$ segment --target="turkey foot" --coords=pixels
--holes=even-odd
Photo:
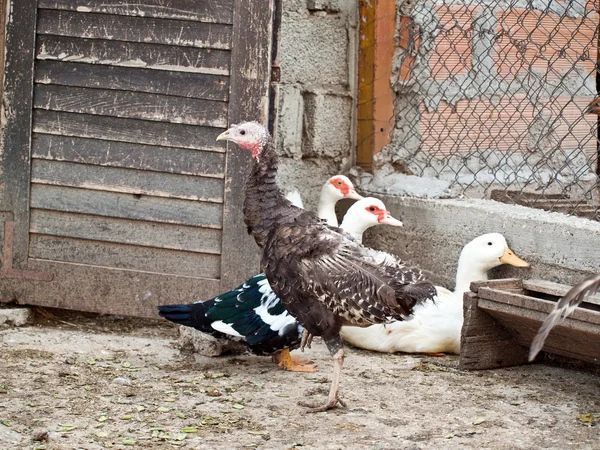
[[[311,348],[313,337],[314,336],[310,333],[305,329],[304,328],[303,332],[300,345],[300,349],[303,353],[305,347]]]
[[[300,402],[297,404],[310,408],[305,412],[310,413],[323,412],[335,408],[338,404],[345,408],[346,404],[339,396],[339,388],[341,372],[343,364],[344,352],[343,348],[339,348],[333,356],[334,362],[334,368],[332,380],[327,403],[321,406],[318,406],[304,402]]]
[[[273,361],[277,362],[279,367],[286,370],[296,372],[306,372],[311,373],[318,372],[317,366],[315,364],[311,364],[312,361],[292,356],[289,349],[285,349],[275,353],[272,357]]]

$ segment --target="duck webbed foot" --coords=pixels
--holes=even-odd
[[[302,372],[311,373],[318,372],[317,365],[313,364],[312,365],[312,361],[292,356],[289,349],[284,349],[272,355],[272,359],[277,363],[280,368],[290,371],[297,372]]]

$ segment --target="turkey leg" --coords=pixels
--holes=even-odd
[[[300,405],[308,407],[307,413],[323,412],[335,408],[339,402],[342,407],[346,407],[346,405],[339,396],[339,388],[344,356],[344,351],[342,341],[339,334],[334,336],[324,337],[323,339],[333,357],[334,365],[332,380],[327,403],[322,406],[317,406],[313,404],[309,404],[304,402],[299,402]]]

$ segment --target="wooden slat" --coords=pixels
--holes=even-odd
[[[35,89],[34,102],[34,108],[66,112],[87,113],[87,114],[165,122],[217,127],[226,127],[227,103],[207,100],[133,92],[48,85],[38,84]]]
[[[560,355],[596,363],[600,362],[600,322],[596,320],[587,320],[583,317],[575,318],[571,316],[550,332],[547,342],[551,345],[544,345],[544,351],[552,351]],[[546,317],[542,312],[513,305],[503,304],[480,298],[478,306],[489,314],[514,336],[519,344],[525,347],[529,347],[541,324]],[[588,317],[597,315],[596,319],[600,319],[600,313],[593,311],[584,311]]]
[[[565,285],[544,280],[523,280],[523,287],[528,290],[535,292],[545,293],[551,295],[558,297],[562,297],[570,290],[570,286]],[[584,303],[589,303],[597,305],[600,305],[600,295],[587,296]]]
[[[34,122],[34,132],[40,133],[89,138],[182,148],[218,151],[224,152],[224,146],[223,141],[217,142],[216,137],[224,130],[219,128],[193,126],[182,124],[172,124],[131,119],[127,119],[71,113],[41,110],[35,110],[33,118]]]
[[[506,279],[488,280],[483,280],[471,282],[470,287],[470,291],[474,292],[478,292],[481,287],[487,287],[495,289],[511,289],[511,290],[523,288],[523,282],[521,279],[513,278],[504,278]]]
[[[225,155],[221,153],[167,147],[143,145],[120,142],[43,134],[34,133],[32,141],[32,158],[60,161],[67,161],[104,166],[117,167],[200,176],[223,178],[225,167]]]
[[[148,18],[85,13],[40,9],[38,16],[37,34],[57,35],[84,38],[101,39],[159,44],[201,48],[230,49],[232,27],[228,25]]]
[[[36,208],[121,218],[213,228],[220,228],[222,224],[222,204],[173,199],[168,199],[144,196],[137,198],[132,195],[55,186],[33,184],[31,188],[31,207]]]
[[[104,217],[91,215],[66,213],[54,211],[32,209],[29,229],[32,233],[110,242],[204,253],[220,254],[222,231],[215,229],[201,228]]]
[[[504,308],[513,307],[517,307],[523,310],[529,310],[543,313],[544,317],[553,310],[555,306],[555,302],[547,300],[535,298],[520,294],[507,292],[505,291],[483,287],[479,289],[477,296],[482,300],[478,306],[483,309],[491,309],[495,311],[500,311]],[[569,317],[572,319],[596,324],[600,325],[600,312],[582,308],[580,305]],[[484,302],[483,300],[490,300],[490,302]]]
[[[33,280],[25,283],[19,279],[3,279],[0,285],[0,301],[17,301],[22,304],[36,305],[101,313],[157,318],[156,304],[190,303],[200,300],[206,300],[220,293],[220,282],[216,280],[190,278],[186,277],[106,268],[75,264],[43,261],[29,259],[29,269],[52,273],[54,278],[51,283]]]
[[[95,65],[47,60],[39,60],[36,66],[35,81],[41,84],[51,84],[69,86],[121,90],[178,96],[192,98],[222,101],[226,101],[228,97],[229,83],[228,77],[219,75],[179,72],[169,72],[138,68],[129,68],[100,65]]]
[[[236,68],[230,79],[231,92],[230,96],[229,119],[230,124],[238,123],[249,120],[257,120],[266,125],[268,121],[269,90],[271,69],[271,55],[268,43],[272,37],[272,28],[273,0],[235,1],[233,39],[232,66]],[[230,148],[227,157],[225,183],[225,203],[223,221],[223,232],[225,237],[222,256],[222,289],[230,289],[256,272],[259,268],[260,252],[254,241],[248,234],[242,218],[242,207],[243,189],[249,173],[250,163],[248,153],[236,148]],[[239,254],[244,255],[244,264],[239,264]]]
[[[127,67],[132,67],[166,71],[204,73],[219,75],[229,75],[230,51],[171,46],[103,40],[71,38],[61,36],[39,35],[37,39],[36,58],[40,60],[56,60]]]
[[[527,363],[527,349],[518,345],[512,335],[486,312],[478,307],[480,300],[474,292],[466,292],[463,297],[464,319],[461,335],[461,350],[459,368],[465,370],[475,370],[509,366]]]
[[[0,163],[0,210],[12,212],[15,224],[12,249],[13,269],[25,269],[27,258],[29,215],[30,142],[32,110],[32,86],[37,6],[36,0],[19,0],[8,5],[9,14],[6,26],[6,41],[2,42],[6,50],[6,61],[3,80],[4,92],[2,99],[5,109],[2,119],[2,129],[1,140],[2,156]]]
[[[214,255],[135,246],[51,236],[31,234],[29,253],[31,258],[56,261],[72,262],[74,263],[166,274],[182,275],[201,278],[218,278],[220,274],[220,255]]]
[[[129,0],[125,2],[121,0],[104,0],[100,2],[96,0],[39,0],[38,4],[40,8],[68,10],[72,11],[102,13],[120,15],[174,19],[231,24],[233,17],[233,0]]]
[[[33,183],[67,186],[95,190],[148,195],[153,196],[219,203],[223,203],[223,191],[224,183],[221,179],[143,171],[128,169],[96,166],[92,165],[33,159],[31,179]]]

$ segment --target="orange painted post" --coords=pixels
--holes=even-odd
[[[396,9],[394,0],[360,0],[359,52],[358,89],[357,116],[358,120],[357,129],[357,165],[368,171],[372,171],[373,156],[385,146],[390,143],[395,122],[394,113],[394,95],[390,81],[392,74],[392,65],[395,48]]]

